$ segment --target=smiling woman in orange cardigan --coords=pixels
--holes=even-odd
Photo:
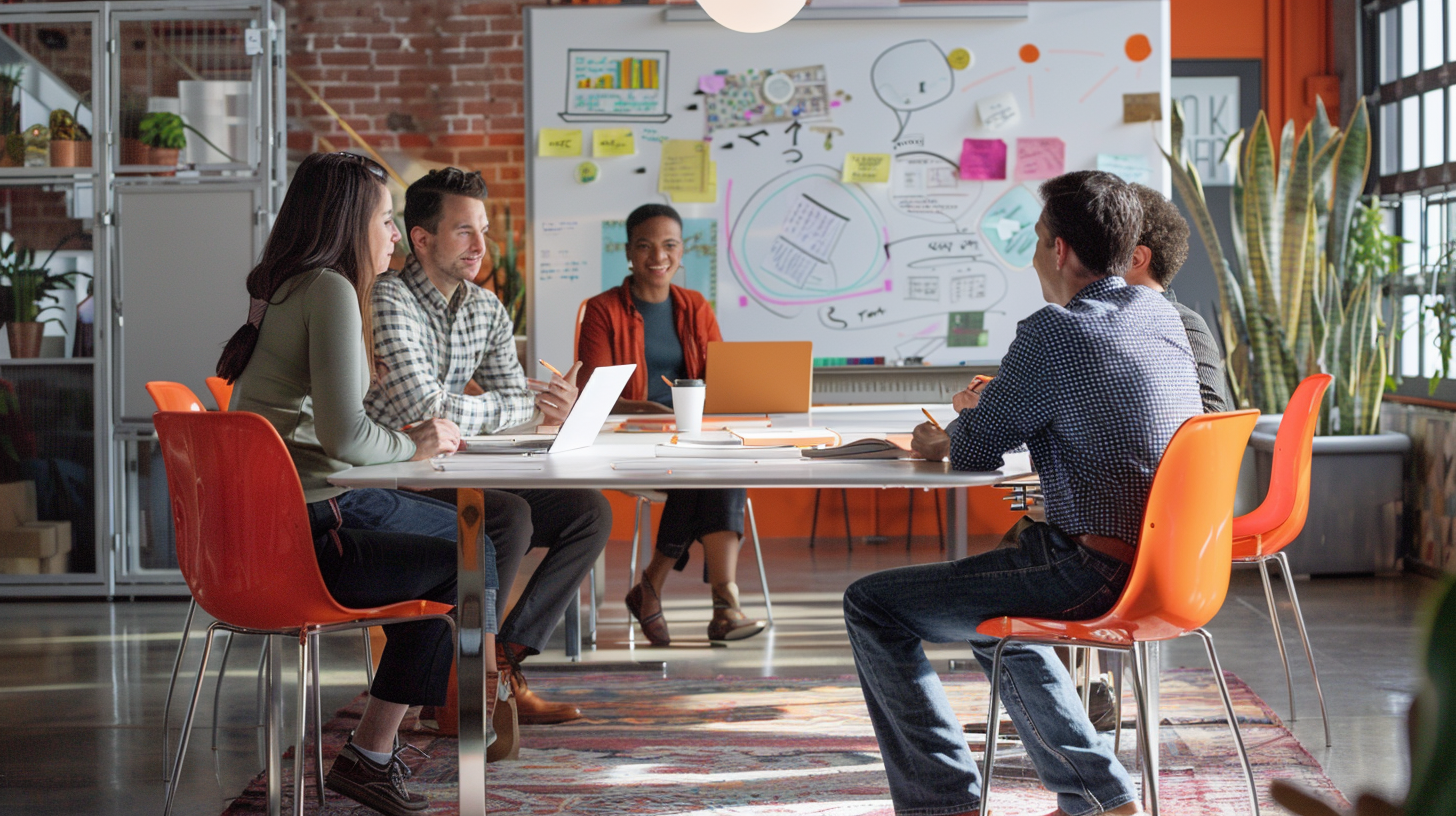
[[[638,365],[616,406],[617,412],[671,412],[671,390],[662,379],[703,379],[708,342],[722,339],[713,311],[702,294],[670,283],[680,268],[684,249],[681,217],[666,205],[642,205],[628,217],[626,253],[631,273],[621,285],[588,300],[578,337],[577,358],[583,366],[578,379],[583,387],[596,367],[632,363]],[[765,628],[764,622],[748,619],[740,609],[735,572],[741,544],[746,491],[741,489],[668,490],[653,558],[625,601],[653,645],[669,645],[670,637],[659,597],[669,571],[685,567],[691,542],[702,541],[705,557],[705,580],[712,585],[714,612],[707,635],[714,642],[737,640],[756,635]]]

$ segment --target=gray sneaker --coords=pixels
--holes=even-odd
[[[422,812],[430,806],[427,797],[406,790],[404,779],[412,773],[399,757],[402,747],[394,751],[387,763],[381,766],[356,751],[351,740],[337,756],[326,778],[325,787],[388,816],[405,816]]]

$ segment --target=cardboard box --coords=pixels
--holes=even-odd
[[[27,575],[55,575],[64,574],[68,571],[69,553],[65,552],[48,558],[0,558],[0,574]]]
[[[68,553],[72,547],[70,521],[30,521],[11,529],[0,530],[0,558],[17,558],[44,559]]]
[[[37,519],[36,500],[36,490],[34,482],[26,480],[6,483],[0,483],[0,530],[12,528]]]

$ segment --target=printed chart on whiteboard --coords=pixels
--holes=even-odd
[[[629,274],[624,219],[640,203],[669,203],[684,216],[684,259],[675,283],[700,291],[713,303],[726,340],[811,340],[821,363],[880,357],[946,364],[995,362],[1005,353],[1018,321],[1046,305],[1031,261],[1037,248],[1038,184],[1065,171],[1100,169],[1168,193],[1159,144],[1167,144],[1168,3],[1130,0],[1070,4],[1031,0],[1025,20],[797,22],[754,37],[752,50],[711,23],[667,23],[660,8],[531,9],[528,15],[529,103],[534,144],[528,187],[534,243],[533,342],[544,357],[569,358],[571,317],[582,300],[621,283]]]

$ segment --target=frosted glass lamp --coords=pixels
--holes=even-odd
[[[805,0],[698,0],[699,4],[709,16],[722,26],[742,33],[759,33],[777,28],[792,19],[805,5]]]

